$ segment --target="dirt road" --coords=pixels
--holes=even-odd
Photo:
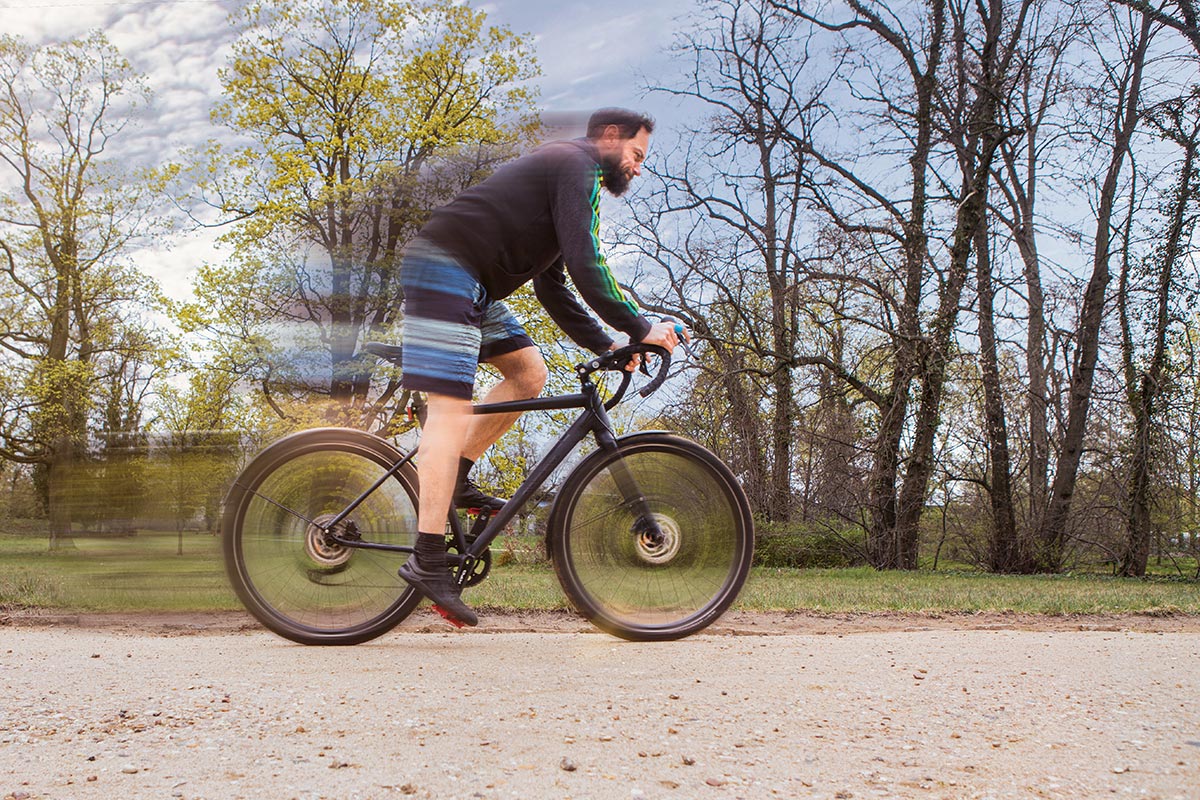
[[[712,633],[665,645],[622,643],[567,617],[489,619],[484,632],[451,633],[425,616],[374,643],[347,649],[294,646],[231,616],[208,625],[202,620],[10,620],[0,627],[0,798],[581,798],[1098,798],[1103,797],[1200,798],[1200,627],[1195,621],[1090,619],[1038,625],[1016,619],[809,620],[752,615],[728,618]]]

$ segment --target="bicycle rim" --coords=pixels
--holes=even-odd
[[[556,573],[573,604],[599,627],[620,637],[636,640],[676,639],[708,626],[734,601],[748,573],[752,556],[753,534],[747,504],[731,473],[712,454],[693,443],[673,437],[656,435],[622,444],[619,457],[643,494],[662,535],[652,540],[637,533],[637,516],[618,489],[611,467],[619,456],[596,454],[582,464],[564,487],[562,512],[556,514],[553,543]]]
[[[375,483],[392,463],[385,445],[369,447],[319,436],[300,436],[298,441],[283,440],[277,452],[266,451],[239,477],[233,523],[225,534],[230,577],[247,608],[269,628],[286,637],[307,644],[351,644],[378,636],[398,623],[420,600],[395,572],[405,557],[395,553],[343,547],[330,540],[321,528]],[[404,471],[375,490],[336,529],[341,536],[394,545],[412,545],[416,529],[415,487]]]

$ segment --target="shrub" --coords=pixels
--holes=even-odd
[[[25,571],[16,571],[0,577],[0,611],[7,611],[56,605],[60,594],[59,587],[48,577]]]
[[[857,528],[835,529],[828,526],[801,523],[784,526],[770,523],[759,523],[756,527],[755,566],[771,568],[841,568],[865,565],[865,532]]]

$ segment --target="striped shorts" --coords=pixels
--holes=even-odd
[[[534,346],[526,331],[502,302],[490,300],[480,282],[452,256],[436,245],[418,238],[405,249],[400,274],[404,294],[402,343],[403,349],[402,385],[406,389],[471,400],[478,363],[499,355]]]

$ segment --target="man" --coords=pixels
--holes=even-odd
[[[503,505],[480,492],[466,477],[475,460],[514,423],[519,414],[472,416],[470,407],[477,363],[490,362],[503,376],[484,398],[489,403],[538,397],[548,376],[543,358],[521,326],[500,301],[529,280],[552,318],[574,341],[598,354],[616,348],[614,341],[581,306],[565,283],[567,273],[584,300],[605,322],[631,339],[672,349],[680,341],[672,323],[650,324],[620,290],[600,252],[598,234],[600,187],[618,197],[641,172],[653,127],[652,119],[628,110],[611,108],[593,113],[584,138],[548,144],[507,165],[436,212],[406,250],[400,274],[404,290],[403,387],[427,393],[427,414],[420,445],[420,502],[416,551],[398,574],[434,602],[451,621],[476,626],[477,616],[462,600],[447,566],[444,531],[452,500],[457,507]]]

